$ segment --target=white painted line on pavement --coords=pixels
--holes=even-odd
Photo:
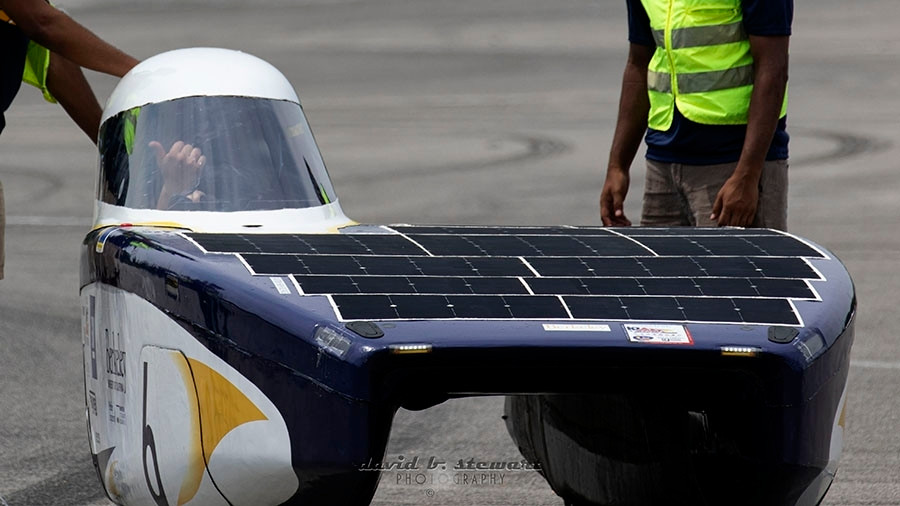
[[[900,370],[900,362],[890,362],[867,360],[851,360],[850,364],[854,367],[866,368],[871,369],[889,369]]]
[[[91,227],[91,221],[89,218],[66,216],[7,216],[6,223],[9,226],[56,226]]]

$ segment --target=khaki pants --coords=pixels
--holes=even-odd
[[[641,225],[661,227],[684,226],[715,227],[716,223],[710,219],[717,194],[736,167],[737,163],[698,166],[664,163],[647,160],[647,167]],[[759,201],[752,227],[787,230],[788,164],[786,160],[766,161],[759,185]]]
[[[5,210],[3,192],[2,182],[0,182],[0,280],[2,280],[4,276],[4,243],[5,221]]]

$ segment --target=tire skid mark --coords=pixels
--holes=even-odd
[[[393,182],[401,180],[429,176],[438,173],[453,172],[451,173],[472,172],[515,163],[545,159],[568,151],[570,147],[562,141],[545,137],[526,135],[511,135],[498,139],[498,142],[509,141],[521,145],[524,149],[515,153],[500,157],[482,159],[468,162],[449,164],[439,164],[416,170],[379,171],[375,173],[367,173],[348,176],[347,180],[352,180],[355,185],[379,182],[389,179]],[[336,183],[340,184],[340,178],[336,178]]]
[[[846,132],[842,132],[819,129],[802,128],[789,128],[789,132],[806,137],[824,139],[835,145],[831,150],[816,154],[790,159],[790,167],[812,165],[824,162],[831,162],[850,158],[866,154],[871,154],[883,151],[892,147],[892,141],[858,135]]]
[[[0,170],[0,177],[6,178],[10,176],[21,177],[27,180],[36,180],[43,184],[36,188],[32,185],[23,185],[17,188],[16,199],[21,201],[48,200],[55,195],[65,189],[65,184],[61,176],[50,172],[36,170],[29,168],[3,166]],[[12,201],[8,186],[6,186],[8,206]]]

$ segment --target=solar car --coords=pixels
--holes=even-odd
[[[822,499],[835,474],[843,440],[847,377],[856,303],[852,279],[835,255],[809,240],[775,230],[726,228],[617,228],[558,226],[369,225],[345,217],[293,87],[277,69],[253,56],[232,50],[195,48],[167,52],[144,61],[121,80],[105,108],[99,139],[99,174],[93,228],[82,243],[81,278],[85,395],[91,453],[103,488],[113,502],[124,505],[366,505],[374,495],[394,415],[399,408],[425,409],[449,399],[477,395],[505,395],[508,432],[524,456],[567,504],[814,505]]]

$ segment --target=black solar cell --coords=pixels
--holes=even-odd
[[[579,240],[596,252],[594,256],[624,257],[654,255],[652,251],[638,243],[630,239],[616,236],[606,237],[598,237],[588,236],[586,237],[580,237]]]
[[[480,276],[531,276],[533,274],[522,261],[516,258],[469,258],[468,261]]]
[[[304,273],[308,272],[306,268],[296,255],[251,254],[244,254],[243,257],[246,262],[256,274],[285,274]]]
[[[761,249],[752,242],[750,238],[740,237],[699,237],[691,239],[708,252],[708,255],[717,256],[749,256],[766,255],[765,251]]]
[[[534,293],[545,295],[549,294],[558,295],[589,295],[590,293],[587,287],[580,278],[532,278],[525,280]]]
[[[747,278],[736,278],[695,278],[694,281],[699,288],[702,295],[707,296],[731,297],[740,296],[744,296],[749,297],[756,296],[757,292],[752,282]]]
[[[697,257],[693,259],[708,276],[719,277],[763,277],[762,272],[749,259],[742,257]]]
[[[580,258],[526,258],[525,261],[541,276],[590,276],[594,275],[594,271],[591,266]],[[629,259],[633,264],[638,265],[633,260]]]
[[[709,255],[709,251],[696,242],[695,238],[657,236],[659,237],[645,237],[639,239],[641,243],[645,245],[658,255],[669,256],[686,256]]]
[[[563,298],[574,319],[579,319],[590,320],[594,319],[601,320],[626,320],[630,319],[622,301],[615,297],[589,297],[572,296]]]
[[[398,319],[398,314],[389,296],[384,295],[333,295],[332,298],[341,316],[346,320],[373,320]]]
[[[508,319],[513,317],[508,306],[502,298],[497,296],[449,296],[448,299],[453,306],[453,311],[457,318],[473,318]]]
[[[649,257],[637,259],[641,264],[653,277],[686,277],[707,276],[711,275],[701,268],[697,261],[691,257]]]
[[[199,245],[209,252],[224,253],[258,252],[258,250],[250,240],[245,236],[237,234],[191,234],[190,237]]]
[[[700,297],[701,298],[678,297],[677,300],[687,321],[737,323],[742,321],[741,317],[735,308],[734,299],[726,298]]]
[[[648,276],[652,274],[644,264],[649,259],[645,258],[638,259],[634,258],[583,258],[579,261],[588,267],[588,271],[587,275],[602,277],[635,277]]]
[[[670,297],[621,297],[630,319],[643,320],[668,320],[679,321],[687,319],[677,299]]]
[[[529,244],[526,237],[510,236],[468,236],[467,239],[476,245],[489,256],[522,256],[541,255],[538,249]],[[443,252],[437,251],[432,251],[432,254],[444,254]]]
[[[557,236],[527,236],[522,239],[532,246],[539,256],[591,256],[595,255],[594,250],[584,242],[584,238]]]
[[[649,295],[695,296],[703,295],[702,291],[697,285],[694,279],[686,278],[640,278],[638,280],[643,291]]]
[[[823,258],[822,254],[805,243],[793,237],[787,236],[762,236],[758,237],[748,238],[748,240],[771,256]]]
[[[531,319],[568,319],[568,313],[558,297],[544,296],[504,296],[503,300],[508,305],[510,312],[514,318]]]
[[[643,227],[630,227],[611,229],[621,234],[631,237],[688,236],[686,237],[710,236],[785,236],[782,232],[766,229],[714,228],[693,228],[679,227],[665,228]]]
[[[796,314],[788,301],[784,299],[758,299],[745,298],[741,299],[735,299],[735,303],[738,308],[742,318],[742,321],[750,323],[757,322],[764,322],[778,324],[794,325],[799,324]]]
[[[584,282],[590,294],[595,295],[644,295],[645,293],[636,279],[632,278],[584,278]]]
[[[752,281],[759,296],[766,297],[801,299],[812,299],[816,297],[810,288],[808,283],[801,279],[756,279]]]
[[[760,269],[762,273],[765,277],[774,278],[803,279],[819,279],[820,277],[812,268],[808,262],[802,258],[777,258],[755,257],[749,260]]]
[[[367,248],[370,254],[379,255],[418,255],[427,254],[420,247],[401,235],[360,234],[353,236],[355,240]]]
[[[313,274],[343,274],[347,275],[364,274],[365,272],[361,265],[352,257],[348,256],[331,256],[311,255],[297,256],[304,269],[294,272]]]
[[[359,288],[352,278],[348,276],[295,276],[296,281],[305,294],[346,294],[359,293]]]
[[[466,238],[452,235],[411,235],[410,239],[421,245],[428,253],[433,255],[456,256],[479,256],[487,254],[484,250]]]
[[[438,295],[396,295],[391,297],[391,301],[395,304],[398,317],[404,319],[441,319],[458,317],[453,310],[452,304],[450,304],[446,297]]]

